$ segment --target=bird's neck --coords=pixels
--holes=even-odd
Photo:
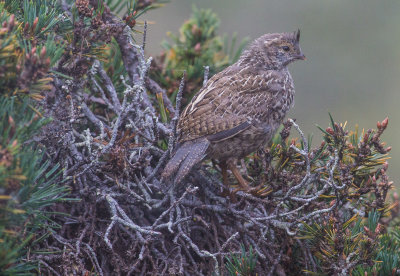
[[[274,70],[276,71],[287,70],[287,65],[285,65],[275,59],[272,58],[268,56],[259,51],[249,49],[244,52],[237,62],[238,67],[249,67],[256,71],[263,71]]]
[[[289,74],[289,70],[288,70],[287,66],[280,67],[278,66],[267,66],[264,64],[248,64],[245,66],[239,66],[242,68],[246,67],[247,69],[245,70],[249,72],[252,74],[257,75],[261,75],[269,72],[270,71],[277,71],[282,72],[282,76],[283,75]]]

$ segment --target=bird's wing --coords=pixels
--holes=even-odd
[[[180,133],[179,141],[183,142],[207,136],[212,141],[217,141],[226,139],[234,136],[248,128],[256,120],[263,120],[267,114],[269,110],[273,109],[274,99],[280,91],[284,90],[284,86],[276,72],[277,71],[268,71],[264,74],[258,74],[258,75],[234,72],[230,74],[228,70],[225,74],[220,73],[213,76],[204,88],[199,91],[182,113],[178,125],[178,129]]]
[[[247,129],[251,126],[251,123],[250,123],[246,121],[234,127],[226,130],[221,131],[211,135],[207,136],[207,139],[211,142],[220,142],[222,141],[233,137]]]

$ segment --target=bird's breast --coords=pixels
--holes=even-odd
[[[295,93],[293,81],[288,71],[284,71],[283,73],[275,74],[269,77],[268,81],[265,81],[265,86],[262,90],[266,93],[259,93],[258,98],[254,101],[255,119],[257,119],[261,122],[280,123],[285,116],[288,111],[294,104],[294,93]]]

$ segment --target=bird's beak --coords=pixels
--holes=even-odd
[[[301,54],[298,55],[294,58],[301,60],[306,60],[306,59],[305,55],[301,53]]]

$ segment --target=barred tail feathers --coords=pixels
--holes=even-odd
[[[175,178],[175,182],[178,183],[190,172],[191,168],[203,159],[205,155],[207,149],[209,145],[209,140],[205,139],[200,140],[188,141],[179,146],[173,156],[169,161],[166,166],[162,174],[162,178],[166,179],[170,177],[177,171]]]

